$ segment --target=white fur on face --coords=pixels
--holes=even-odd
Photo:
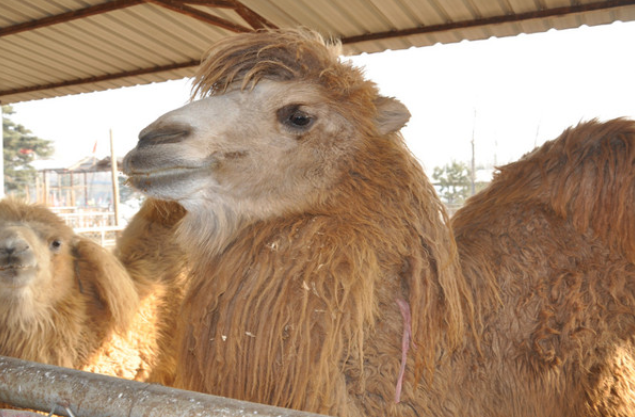
[[[124,170],[129,176],[133,186],[154,197],[179,201],[189,211],[196,210],[201,206],[210,207],[209,200],[250,216],[272,215],[292,208],[300,201],[306,201],[305,197],[334,179],[332,173],[343,147],[349,146],[351,129],[345,118],[328,107],[317,86],[294,82],[278,83],[262,81],[251,90],[241,91],[237,90],[197,101],[164,115],[141,132],[139,145],[127,155],[124,161]],[[293,122],[304,123],[302,115],[306,116],[306,126],[295,126]]]
[[[37,227],[26,223],[4,223],[0,229],[0,313],[4,316],[15,316],[23,320],[37,316],[39,308],[46,308],[58,298],[54,294],[59,291],[60,282],[55,282],[53,260],[61,249],[61,242],[46,236],[41,235],[36,231]]]
[[[33,280],[37,279],[37,274],[40,269],[48,269],[49,263],[49,258],[43,254],[49,254],[49,250],[46,244],[40,240],[37,236],[30,228],[23,225],[13,224],[15,225],[5,225],[0,232],[0,282],[1,288],[8,288],[17,289],[31,284]]]

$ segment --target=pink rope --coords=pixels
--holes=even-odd
[[[403,320],[403,327],[404,327],[402,339],[402,351],[401,364],[396,387],[395,403],[399,403],[402,389],[403,380],[405,372],[407,358],[407,354],[409,349],[411,337],[411,313],[409,304],[405,300],[398,298],[397,301]]]

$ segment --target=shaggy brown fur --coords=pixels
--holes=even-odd
[[[92,241],[77,236],[61,219],[43,206],[28,205],[11,200],[2,200],[0,204],[0,354],[66,367],[83,368],[90,366],[95,356],[115,333],[125,333],[136,311],[138,299],[133,283],[120,263],[107,251]],[[123,371],[117,363],[110,363],[110,373],[118,374]]]
[[[515,163],[502,167],[489,187],[468,201],[452,220],[465,274],[475,289],[482,332],[483,361],[474,376],[474,384],[480,384],[483,397],[481,415],[522,416],[635,416],[635,226],[635,121],[615,120],[605,123],[589,122],[567,130],[556,140],[546,144]]]
[[[196,91],[207,97],[162,117],[142,132],[139,145],[123,161],[134,185],[151,195],[180,201],[188,211],[176,232],[195,268],[178,329],[181,338],[176,386],[235,398],[341,416],[626,416],[634,414],[635,253],[634,249],[635,129],[633,122],[590,123],[565,132],[562,137],[502,170],[488,190],[469,201],[453,220],[465,274],[461,272],[446,214],[428,181],[396,132],[406,120],[403,106],[377,95],[376,87],[309,32],[275,31],[233,36],[214,46],[201,68]],[[407,353],[401,396],[401,357]]]
[[[263,127],[255,126],[248,133],[236,132],[224,147],[221,161],[207,168],[210,184],[220,184],[235,195],[249,196],[238,204],[226,206],[222,195],[202,202],[208,190],[178,198],[188,211],[177,232],[192,261],[193,275],[178,329],[181,338],[176,386],[235,398],[341,416],[382,415],[406,416],[425,415],[440,409],[449,384],[445,382],[430,392],[431,383],[453,377],[434,370],[445,365],[463,340],[472,319],[472,300],[463,279],[445,210],[415,158],[408,152],[398,131],[410,115],[399,102],[379,96],[375,84],[364,79],[360,70],[338,60],[337,49],[329,48],[313,32],[275,31],[230,37],[214,46],[198,74],[198,92],[216,97],[238,89],[250,95],[264,83],[274,81],[286,85],[310,86],[313,93],[297,106],[320,113],[314,125],[289,141],[284,135],[292,128],[279,127],[278,138],[262,152],[275,152],[283,146],[294,146],[294,151],[259,159],[260,151],[231,147],[245,140],[258,147]],[[140,145],[127,155],[124,165],[133,185],[153,196],[185,195],[180,147],[187,148],[187,164],[191,165],[195,154],[207,159],[217,138],[204,139],[211,144],[197,143],[198,129],[183,127],[176,113],[159,120],[140,134]],[[412,336],[399,403],[395,401],[403,351],[404,321]],[[180,185],[169,184],[169,172],[160,164],[176,164]],[[267,108],[273,121],[289,106]],[[257,200],[256,210],[244,212]],[[201,147],[199,152],[189,150],[190,145]],[[412,314],[410,324],[407,317],[408,304]],[[285,101],[280,93],[271,99]],[[454,397],[462,395],[454,385]]]
[[[144,362],[149,363],[147,381],[169,385],[173,383],[176,364],[175,330],[177,315],[186,288],[188,275],[187,258],[175,240],[175,227],[185,214],[184,210],[179,204],[148,199],[127,226],[117,243],[115,253],[135,282],[140,298],[139,318],[134,323],[135,328],[130,333],[144,336],[144,343],[153,344],[142,351]]]

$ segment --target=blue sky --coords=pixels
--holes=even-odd
[[[502,164],[513,161],[543,142],[556,137],[567,127],[592,118],[635,117],[635,22],[617,24],[511,37],[372,54],[352,57],[355,63],[365,67],[367,76],[378,84],[383,94],[396,97],[407,105],[413,116],[403,133],[410,147],[428,172],[453,160],[468,162],[471,158],[471,141],[474,137],[477,165]],[[116,154],[122,156],[135,145],[138,132],[163,113],[185,104],[189,98],[190,86],[188,79],[157,84],[15,104],[13,120],[25,126],[38,136],[55,142],[57,159],[74,161],[90,154],[96,141],[98,157],[109,155],[109,130],[113,130]]]

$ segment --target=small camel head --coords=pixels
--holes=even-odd
[[[51,257],[56,255],[61,250],[62,240],[55,238],[49,242],[41,239],[34,230],[24,224],[5,224],[0,231],[0,283],[4,286],[17,289],[28,285],[38,278],[39,271],[48,271],[51,261]]]
[[[56,294],[62,293],[65,289],[74,284],[73,280],[65,277],[74,277],[71,251],[73,236],[72,230],[60,219],[46,208],[38,206],[28,206],[4,199],[0,204],[0,312],[8,308],[13,314],[30,315],[35,302],[41,306],[45,299],[48,306],[58,298]]]
[[[179,201],[189,212],[223,206],[234,211],[225,217],[246,217],[253,220],[312,208],[351,171],[369,142],[387,140],[407,122],[410,116],[408,110],[397,100],[380,96],[374,83],[365,80],[360,70],[340,60],[335,51],[311,34],[281,31],[238,35],[214,47],[200,71],[197,89],[208,95],[162,116],[140,133],[138,145],[124,158],[124,171],[135,188],[155,198]]]

